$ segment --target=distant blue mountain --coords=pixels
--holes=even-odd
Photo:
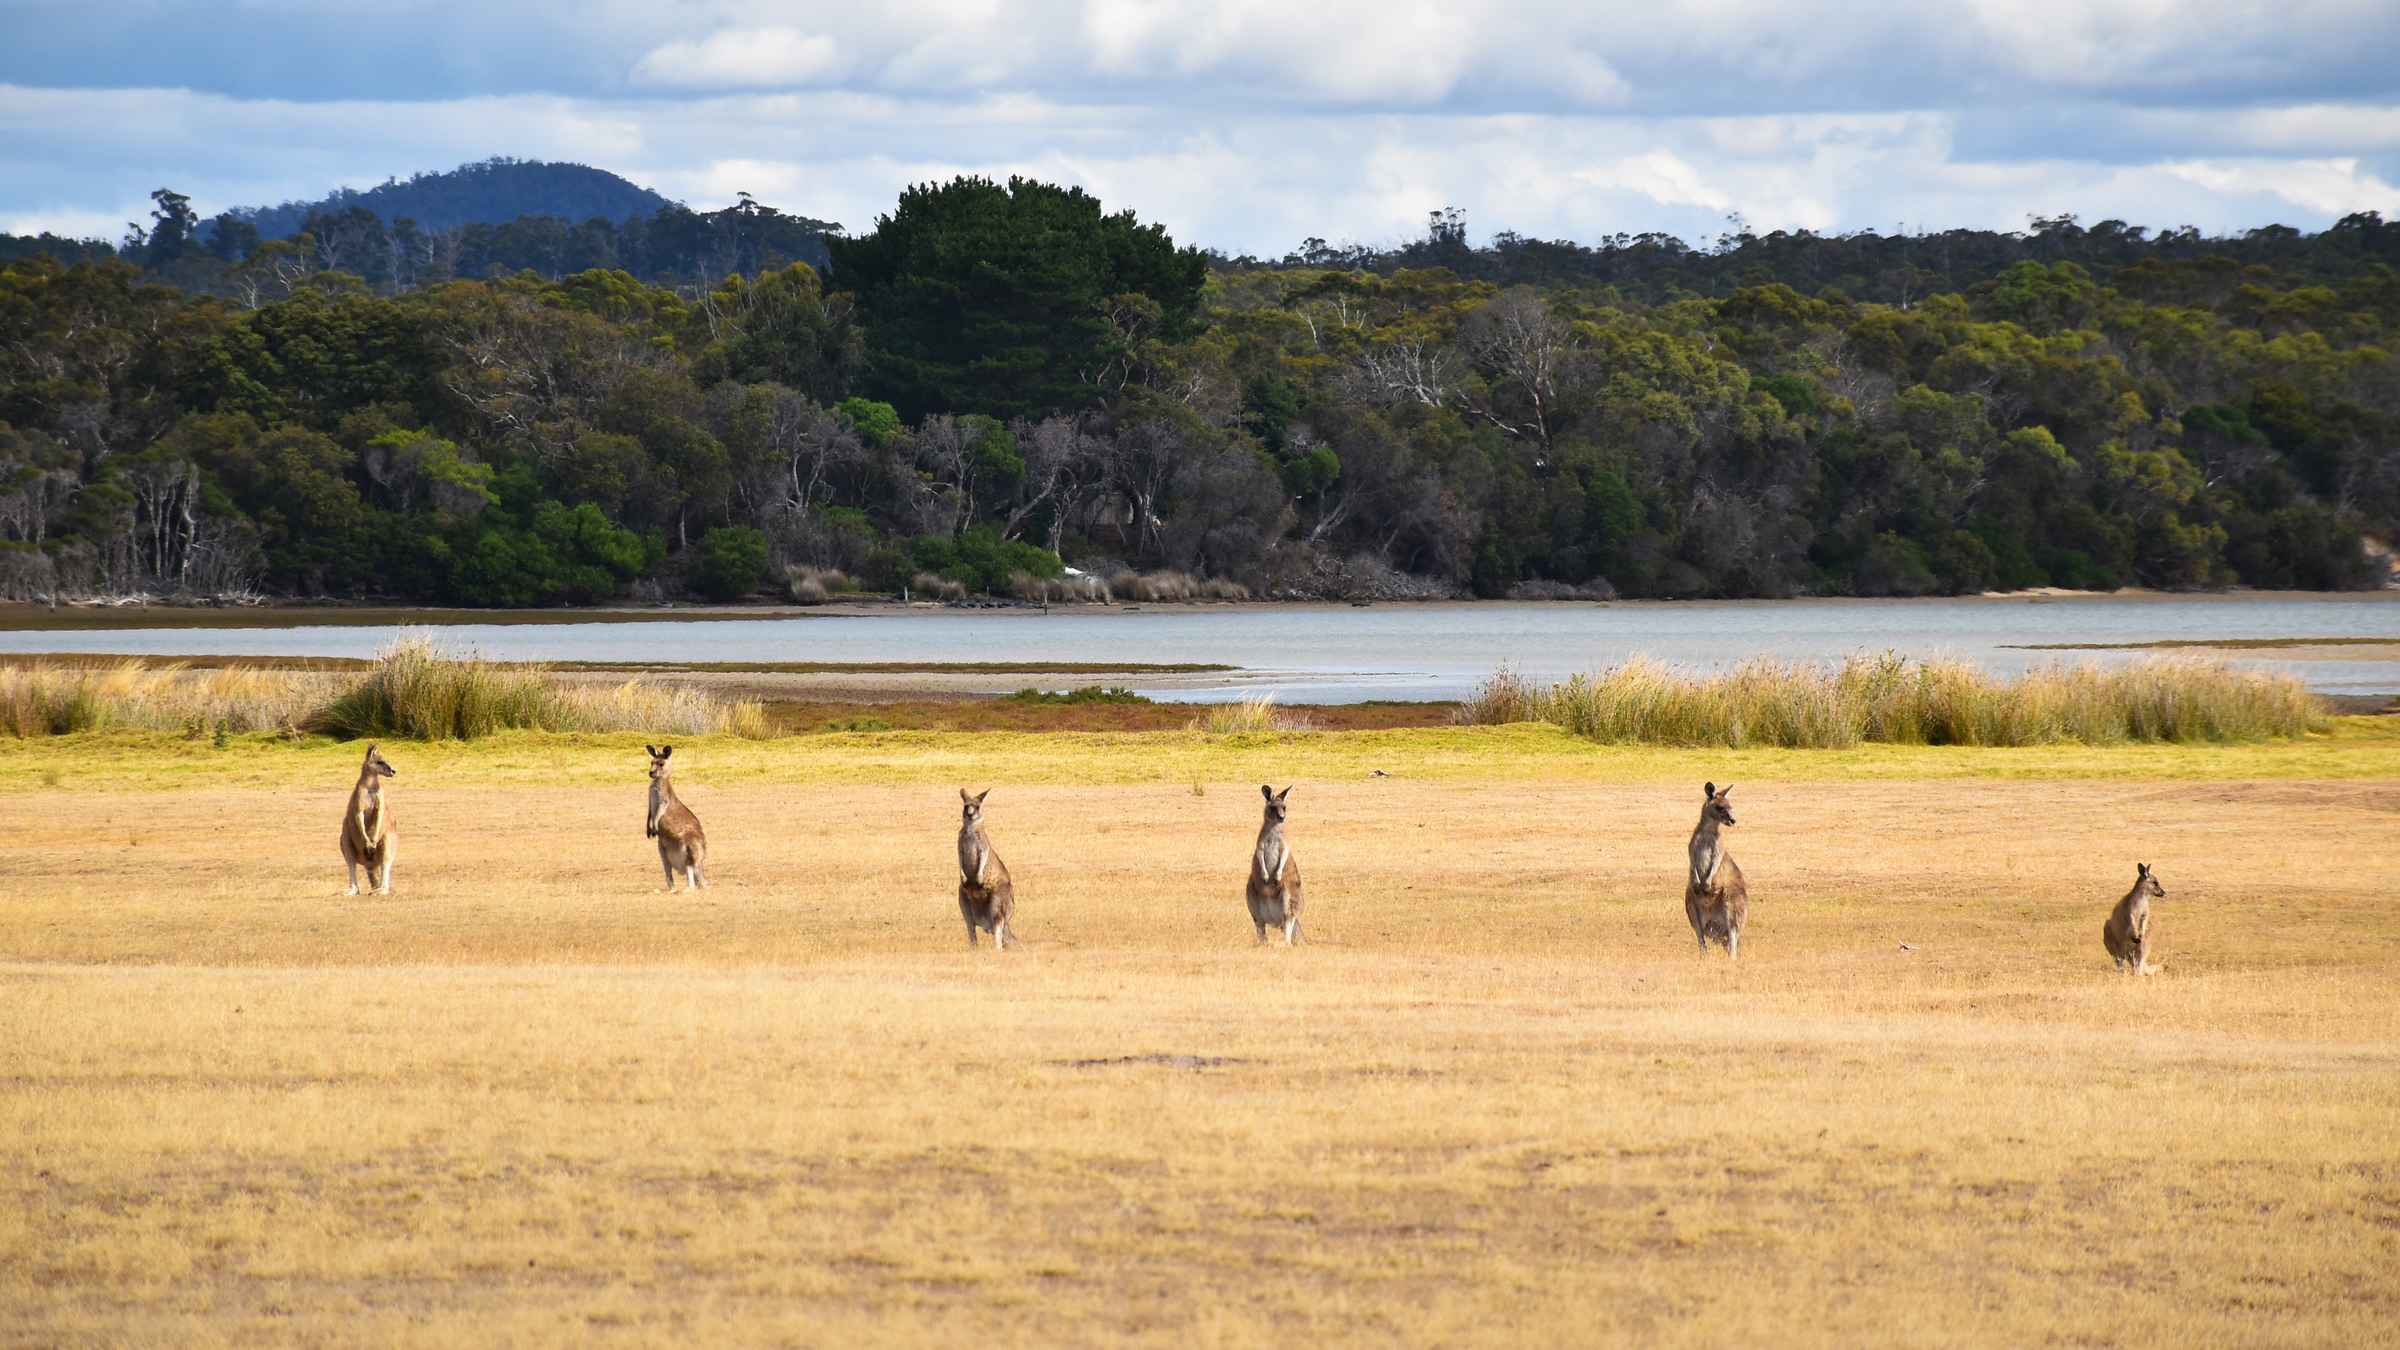
[[[447,171],[415,174],[405,181],[394,179],[368,190],[339,189],[319,200],[233,210],[232,214],[249,220],[267,240],[298,234],[311,212],[337,213],[361,206],[387,222],[411,218],[424,230],[445,230],[468,224],[505,224],[524,216],[550,216],[577,223],[597,217],[614,222],[650,216],[676,202],[614,174],[581,164],[516,160],[498,157]]]

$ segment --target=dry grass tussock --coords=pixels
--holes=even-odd
[[[1278,706],[1275,693],[1267,691],[1229,703],[1210,705],[1204,713],[1187,724],[1187,729],[1214,735],[1227,735],[1312,731],[1314,725],[1310,717]]]
[[[1041,578],[1020,571],[1011,574],[1009,592],[1017,599],[1035,603],[1084,604],[1107,604],[1115,598],[1108,583],[1097,576],[1082,575]]]
[[[1598,741],[1683,746],[1841,748],[1867,742],[1921,745],[2028,746],[2058,743],[2236,742],[2301,736],[2328,725],[2324,706],[2294,676],[2237,668],[2209,658],[2152,658],[2117,667],[2049,664],[2014,678],[1998,677],[1964,661],[1920,661],[1888,653],[1850,658],[1837,667],[1756,658],[1721,674],[1687,674],[1641,656],[1602,673],[1542,687],[1505,668],[1486,681],[1459,712],[1460,721],[1485,725],[1542,720]]]
[[[392,643],[363,673],[328,673],[223,669],[202,671],[130,661],[102,670],[50,666],[0,667],[0,731],[20,738],[112,730],[309,731],[349,738],[378,737],[424,740],[468,740],[505,730],[572,732],[636,731],[688,735],[718,732],[755,738],[770,731],[763,707],[755,701],[725,700],[691,688],[661,686],[637,679],[613,687],[563,682],[539,666],[512,666],[449,654],[425,638]]]
[[[909,584],[909,592],[915,598],[924,600],[951,601],[964,600],[968,594],[968,588],[961,582],[929,572],[915,573]]]
[[[0,863],[12,934],[0,999],[0,1344],[902,1344],[2375,1345],[2400,1318],[2400,1003],[2400,775],[2336,782],[2290,758],[2338,759],[2340,740],[2104,751],[1632,751],[1529,727],[1453,729],[1376,742],[1384,779],[1332,763],[1334,737],[1192,743],[1171,779],[1027,781],[1078,738],[964,736],[797,751],[712,738],[678,746],[679,789],[710,829],[714,889],[668,899],[639,823],[639,738],[419,745],[396,757],[406,838],[394,897],[342,900],[334,828],[356,755],[327,745],[184,756],[213,775],[145,786],[44,785],[0,755]],[[1756,902],[1741,964],[1694,954],[1679,898],[1703,765],[1740,778],[1739,856]],[[1240,899],[1265,777],[1300,763],[1290,831],[1311,885],[1311,945],[1256,949]],[[995,783],[990,826],[1016,877],[1025,947],[966,952],[955,906],[956,784]],[[1907,764],[2066,756],[2117,767],[2154,758],[2224,766],[2204,780],[1915,779]],[[2111,974],[2098,928],[2140,857],[2162,868],[2159,978]],[[1558,775],[1526,780],[1513,757],[1439,777],[1459,740],[1566,744]],[[1858,758],[1887,776],[1779,778]],[[1619,781],[1655,759],[1676,782]],[[102,742],[41,745],[101,762]],[[890,778],[934,755],[942,777]]]
[[[39,665],[0,667],[0,734],[23,738],[101,731],[221,730],[234,733],[283,730],[297,726],[331,697],[348,677],[314,673],[236,669],[190,670],[179,664],[153,666],[135,659],[102,669]]]
[[[788,593],[794,602],[802,604],[823,604],[834,595],[855,592],[858,588],[856,582],[842,570],[793,565],[786,568]]]
[[[1168,569],[1146,573],[1123,570],[1108,577],[1107,585],[1119,601],[1151,603],[1210,601],[1219,602],[1247,601],[1252,595],[1246,586],[1226,578],[1197,576],[1180,570]]]

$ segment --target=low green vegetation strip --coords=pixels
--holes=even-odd
[[[2301,736],[2329,725],[2326,707],[2295,678],[2198,658],[2145,659],[2117,668],[2053,665],[2005,679],[1963,662],[1923,662],[1889,653],[1828,666],[1758,659],[1721,673],[1684,673],[1641,657],[1604,672],[1544,687],[1503,668],[1460,711],[1469,723],[1548,722],[1595,741],[1649,745],[1839,749],[1867,743],[2004,747],[2253,741]]]
[[[1076,706],[1097,704],[1126,705],[1149,704],[1151,700],[1127,688],[1096,686],[1057,691],[1047,691],[1034,688],[1021,689],[1008,696],[1012,701],[1047,706]]]

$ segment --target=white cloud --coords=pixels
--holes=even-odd
[[[2159,165],[2164,173],[2219,194],[2266,194],[2316,215],[2336,217],[2363,211],[2375,211],[2400,216],[2400,188],[2362,170],[2357,160],[2350,158],[2290,160],[2186,161]]]
[[[702,89],[800,86],[813,83],[840,69],[838,47],[831,37],[780,26],[754,29],[726,28],[698,41],[678,40],[653,49],[636,62],[631,76],[636,84]]]
[[[1576,174],[1578,180],[1600,189],[1624,189],[1664,205],[1696,206],[1720,212],[1734,205],[1731,196],[1706,184],[1693,167],[1669,151],[1655,150],[1627,157],[1608,165]]]
[[[122,235],[128,222],[146,220],[152,204],[145,199],[113,211],[41,206],[0,215],[0,232],[30,236],[48,233],[67,239],[99,238],[114,242]]]
[[[116,235],[158,185],[187,191],[204,211],[291,199],[498,154],[591,162],[706,207],[744,189],[788,209],[864,227],[908,184],[962,172],[1027,173],[1077,182],[1197,243],[1278,254],[1309,234],[1386,243],[1418,232],[1431,208],[1462,206],[1474,230],[1589,239],[1626,230],[1713,234],[1733,210],[1758,227],[2019,226],[2034,212],[2233,230],[2277,220],[2312,227],[2354,209],[2400,210],[2400,7],[2384,0],[1660,0],[1636,8],[1554,0],[898,0],[876,5],[794,5],[788,0],[424,0],[364,9],[338,0],[265,0],[217,6],[57,6],[0,46],[0,223]]]

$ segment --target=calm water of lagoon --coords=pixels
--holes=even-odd
[[[1681,667],[1720,668],[1758,655],[1819,662],[1891,648],[1916,657],[1961,657],[2001,673],[2056,659],[2119,663],[2140,653],[2027,651],[2024,644],[2317,637],[2400,637],[2400,593],[2370,595],[1710,602],[1183,607],[1040,612],[937,610],[776,619],[520,625],[447,625],[430,629],[327,627],[0,632],[0,653],[64,651],[140,655],[370,656],[403,632],[428,632],[449,647],[500,660],[940,662],[1033,661],[1232,664],[1245,671],[1217,688],[1150,690],[1158,697],[1206,701],[1274,688],[1287,702],[1458,698],[1503,662],[1545,681],[1605,667],[1640,653]],[[2234,661],[2291,670],[2321,692],[2400,694],[2400,646],[2354,648],[2355,659],[2331,658],[2324,649],[2299,654],[2225,652]]]

